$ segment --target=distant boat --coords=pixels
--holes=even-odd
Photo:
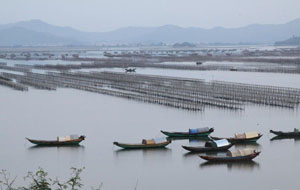
[[[232,162],[247,161],[251,160],[258,156],[260,153],[260,152],[255,150],[249,149],[241,149],[243,150],[239,150],[232,152],[233,151],[228,151],[226,155],[223,156],[199,155],[202,159],[209,161],[216,162]]]
[[[197,64],[195,65],[202,65],[204,63],[200,61],[199,61],[195,63]]]
[[[230,143],[225,139],[221,140],[213,141],[207,141],[205,144],[205,146],[181,146],[185,149],[191,152],[204,152],[221,151],[225,151],[232,147],[233,145],[234,144]]]
[[[239,134],[235,134],[235,137],[231,138],[227,138],[213,137],[211,135],[211,139],[216,140],[227,139],[229,142],[234,143],[239,143],[256,142],[259,138],[263,137],[261,136],[263,135],[257,132],[246,132],[248,133]]]
[[[114,55],[110,53],[106,52],[104,52],[104,56],[109,57],[114,57]]]
[[[128,68],[130,67],[124,69],[126,70],[124,71],[129,72],[135,72],[136,70],[136,68]]]
[[[196,137],[206,137],[215,130],[212,128],[204,127],[206,128],[189,129],[189,131],[187,132],[170,132],[161,130],[161,132],[169,137],[183,137],[187,138]]]
[[[161,148],[165,147],[172,142],[164,137],[162,141],[161,137],[159,140],[153,139],[147,140],[143,139],[142,142],[143,143],[132,144],[116,142],[112,143],[115,145],[125,149],[140,149],[157,148]]]
[[[41,146],[72,146],[77,145],[84,140],[85,140],[85,136],[83,136],[83,135],[79,137],[78,135],[71,135],[70,138],[65,138],[58,137],[57,140],[35,140],[27,138],[26,139],[30,142],[36,145]]]
[[[293,129],[295,130],[290,132],[276,131],[270,130],[270,132],[278,136],[287,137],[300,137],[300,131],[297,129]]]

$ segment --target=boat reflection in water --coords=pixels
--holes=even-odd
[[[85,147],[84,145],[72,146],[59,146],[55,147],[51,146],[40,146],[34,145],[36,146],[32,146],[27,149],[30,154],[35,154],[35,151],[38,155],[39,154],[42,152],[46,152],[44,153],[56,151],[59,154],[78,154],[79,152],[83,153],[85,149]]]
[[[142,156],[143,161],[149,161],[153,162],[157,161],[159,162],[163,161],[167,161],[171,159],[172,157],[172,150],[168,148],[155,148],[151,149],[121,149],[114,151],[114,157],[118,160],[134,160],[137,158],[141,158]]]
[[[300,141],[300,137],[294,137],[280,136],[276,136],[274,137],[269,140],[274,141],[287,140],[285,139],[289,140]]]
[[[253,142],[254,143],[249,143],[239,144],[235,144],[234,148],[235,147],[237,149],[242,149],[247,148],[256,149],[261,148],[261,145],[259,143]]]
[[[76,150],[80,149],[82,150],[86,147],[83,145],[79,145],[73,146],[75,145],[67,146],[44,146],[35,145],[31,146],[27,149],[29,150],[48,149],[64,149],[68,150],[66,149]]]
[[[39,146],[32,146],[27,149],[28,154],[26,155],[30,158],[34,158],[37,156],[41,156],[42,154],[44,158],[51,159],[67,161],[81,161],[84,159],[85,153],[85,146],[83,145],[79,145],[77,146],[60,146],[56,147],[50,146],[51,147]]]
[[[206,161],[206,162],[200,164],[200,168],[203,169],[208,169],[221,167],[226,166],[228,171],[237,170],[253,171],[255,169],[259,169],[260,167],[259,163],[256,162],[251,160],[252,161],[248,161],[232,162],[210,162]]]
[[[270,139],[272,145],[275,141],[276,142],[281,143],[279,142],[284,143],[282,142],[281,141],[287,142],[289,141],[294,142],[295,147],[296,146],[299,146],[300,144],[300,137],[288,137],[280,136],[276,136]]]

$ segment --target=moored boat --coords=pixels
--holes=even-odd
[[[189,131],[187,132],[170,132],[161,130],[162,133],[169,137],[183,137],[187,138],[196,137],[206,137],[215,130],[212,128],[204,127],[206,128],[189,129]]]
[[[226,155],[223,156],[199,155],[202,159],[209,161],[216,162],[229,162],[244,161],[248,161],[253,159],[259,155],[260,153],[261,152],[251,149],[239,149],[241,150],[232,151],[228,151]]]
[[[161,148],[165,147],[172,142],[171,141],[171,140],[164,138],[161,138],[157,139],[153,139],[147,140],[143,139],[142,142],[142,143],[131,144],[127,143],[113,142],[113,144],[122,148],[127,149],[139,149],[156,148]]]
[[[278,136],[287,137],[300,137],[300,131],[298,129],[294,129],[294,131],[288,132],[278,131],[270,130],[270,133],[272,133]]]
[[[242,143],[255,142],[262,137],[262,134],[261,134],[257,132],[245,132],[247,133],[239,134],[235,134],[235,136],[230,138],[225,138],[215,137],[211,136],[210,138],[214,140],[217,140],[226,139],[231,143]]]
[[[35,139],[26,138],[28,141],[36,145],[41,146],[72,146],[77,145],[84,140],[85,140],[85,136],[71,135],[72,136],[62,137],[57,137],[57,140],[33,140]]]
[[[221,151],[225,151],[232,147],[233,145],[233,144],[228,142],[226,139],[221,139],[223,140],[211,141],[207,141],[205,144],[205,146],[181,146],[185,149],[191,152],[204,152]]]

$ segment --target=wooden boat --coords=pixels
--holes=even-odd
[[[270,130],[270,133],[272,133],[278,136],[287,137],[300,137],[300,131],[297,130],[290,132],[276,131]]]
[[[136,68],[125,68],[125,71],[128,72],[135,72],[136,70]]]
[[[30,142],[36,145],[41,146],[74,146],[79,145],[80,142],[84,140],[85,140],[85,136],[80,136],[79,138],[70,140],[62,141],[54,140],[50,141],[46,140],[35,140],[27,138],[26,139]]]
[[[171,140],[167,140],[163,142],[157,143],[145,143],[145,140],[143,140],[143,142],[139,144],[132,144],[116,142],[113,142],[113,144],[122,148],[127,149],[140,149],[157,148],[163,148],[167,146],[167,145],[171,143]]]
[[[161,130],[162,133],[169,137],[183,137],[187,138],[198,137],[206,137],[215,130],[212,128],[204,128],[207,130],[202,130],[196,133],[184,132],[170,132]],[[204,129],[203,127],[202,129]]]
[[[221,151],[226,151],[233,146],[233,144],[228,142],[226,139],[222,139],[224,140],[218,140],[220,141],[226,141],[222,143],[222,142],[219,143],[218,141],[209,141],[205,143],[205,146],[181,146],[185,149],[191,152],[211,152],[216,151],[214,152]]]
[[[255,135],[251,135],[247,136],[247,134],[253,134],[252,132],[250,133],[244,133],[244,136],[241,137],[237,135],[234,136],[236,137],[229,138],[225,138],[215,137],[211,136],[210,138],[214,140],[217,140],[226,139],[231,143],[244,143],[255,142],[262,137],[262,134],[254,132]]]
[[[251,160],[258,156],[260,153],[260,152],[255,150],[251,150],[246,152],[252,152],[250,153],[245,154],[231,155],[218,156],[198,155],[203,159],[208,161],[217,162],[232,162],[247,161]]]

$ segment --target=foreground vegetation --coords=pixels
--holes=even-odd
[[[78,168],[71,168],[72,173],[69,179],[65,181],[62,181],[57,178],[55,179],[48,177],[48,173],[41,168],[40,168],[35,172],[28,172],[27,176],[24,177],[24,180],[28,183],[27,187],[16,187],[15,184],[17,177],[11,178],[9,173],[5,170],[1,170],[0,173],[0,189],[3,190],[73,190],[88,189],[82,184],[82,180],[80,176],[80,175],[84,169],[85,168],[76,169]],[[89,189],[94,190],[100,190],[102,186],[102,182],[99,187],[96,188],[92,187]]]

